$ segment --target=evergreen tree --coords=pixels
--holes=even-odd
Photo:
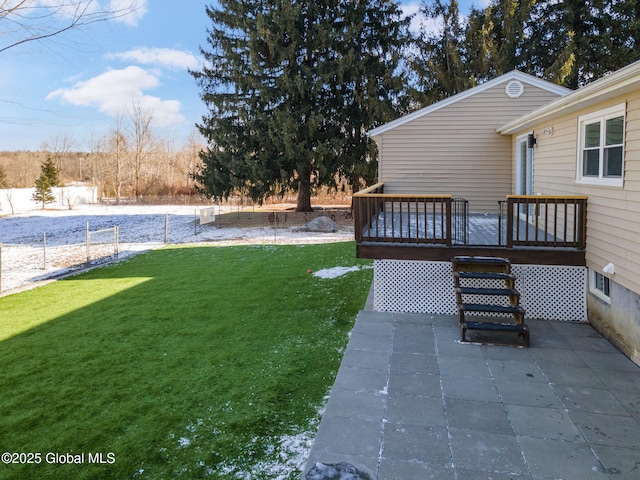
[[[0,166],[0,189],[4,189],[8,187],[8,181],[6,173],[1,164]]]
[[[484,9],[473,8],[462,30],[457,28],[461,23],[456,0],[425,0],[424,10],[430,17],[441,19],[444,24],[443,31],[430,37],[425,48],[429,61],[423,69],[423,77],[433,82],[422,82],[427,89],[436,90],[442,98],[458,91],[515,69],[520,70],[574,89],[640,59],[640,0],[494,0]],[[443,54],[454,49],[455,53]]]
[[[409,110],[411,100],[407,93],[408,80],[407,73],[408,65],[404,59],[407,48],[414,42],[409,33],[410,18],[405,18],[397,3],[384,0],[368,0],[364,1],[344,1],[339,3],[344,12],[343,17],[335,29],[343,34],[336,39],[339,49],[336,82],[333,88],[335,102],[332,115],[337,128],[342,132],[338,169],[339,173],[349,179],[355,193],[361,186],[361,179],[366,184],[372,184],[377,173],[376,148],[367,135],[366,131],[396,118]]]
[[[35,182],[35,191],[32,197],[33,200],[42,203],[42,207],[44,210],[46,204],[54,202],[55,198],[52,192],[53,187],[59,186],[59,173],[54,160],[50,157],[48,157],[41,165],[41,171],[40,175]]]
[[[525,69],[534,74],[574,89],[584,85],[624,66],[640,58],[640,51],[638,51],[640,2],[636,0],[567,0],[560,2],[553,0],[539,0],[534,4],[526,29],[526,48],[523,48],[523,62]]]
[[[522,53],[523,49],[527,48],[525,30],[535,0],[496,0],[483,10],[473,8],[470,13],[465,38],[466,64],[472,76],[479,83],[514,70],[523,68]]]
[[[596,50],[598,55],[597,64],[601,67],[596,74],[598,78],[608,72],[617,70],[640,59],[640,0],[607,0],[598,2],[599,9],[596,17],[601,21],[600,34]]]
[[[422,100],[428,104],[433,103],[475,86],[476,82],[474,78],[470,76],[464,61],[466,61],[464,43],[465,30],[460,14],[457,0],[451,0],[447,3],[441,0],[433,0],[422,5],[421,10],[422,14],[429,18],[443,22],[441,32],[423,32],[419,44],[420,53],[413,63],[413,67],[419,75],[418,86],[424,96]]]
[[[207,12],[213,24],[208,37],[210,51],[201,50],[208,65],[193,74],[202,89],[202,97],[210,111],[198,128],[209,141],[209,148],[201,154],[204,168],[195,176],[207,194],[216,198],[225,198],[235,191],[259,200],[292,188],[298,191],[297,211],[311,211],[310,197],[313,189],[320,185],[334,185],[337,172],[357,177],[362,174],[357,165],[370,150],[362,131],[389,119],[392,103],[404,82],[396,81],[399,56],[393,49],[405,40],[399,9],[395,3],[387,1],[293,0],[221,0],[219,8],[208,7]]]

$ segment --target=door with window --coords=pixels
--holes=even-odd
[[[528,147],[527,135],[517,138],[516,157],[516,195],[533,195],[533,148]],[[521,204],[519,213],[521,218],[528,222],[532,221],[533,213],[533,205],[528,206]]]

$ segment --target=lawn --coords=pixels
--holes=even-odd
[[[317,245],[216,247],[206,246],[164,248],[26,292],[0,298],[0,451],[39,455],[12,456],[18,463],[0,464],[0,478],[103,479],[233,478],[298,479],[317,425],[319,411],[332,384],[358,310],[363,307],[373,272],[367,267],[336,278],[319,278],[307,272],[339,266],[369,265],[355,258],[354,243]]]

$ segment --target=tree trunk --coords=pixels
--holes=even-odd
[[[313,211],[311,205],[311,179],[310,181],[311,174],[308,170],[300,174],[298,186],[297,205],[296,212],[309,212]]]
[[[353,172],[350,179],[350,183],[352,188],[351,207],[352,212],[354,209],[354,199],[353,195],[359,191],[361,185],[360,181],[361,177]]]

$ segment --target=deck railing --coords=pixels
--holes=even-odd
[[[447,195],[413,195],[384,193],[384,183],[379,183],[357,193],[353,197],[356,242],[360,243],[429,244],[443,246],[468,245],[470,239],[468,232],[469,211],[467,201]],[[542,247],[546,249],[568,248],[583,251],[586,245],[586,218],[587,196],[509,195],[506,200],[500,202],[499,231],[494,245],[508,248],[521,247]]]
[[[384,183],[379,183],[357,193],[353,197],[354,205],[355,233],[357,242],[378,242],[452,245],[452,195],[416,195],[384,194]]]
[[[584,251],[586,244],[587,196],[582,196],[507,195],[506,228],[506,246],[510,248],[517,246],[563,248],[573,248]]]

